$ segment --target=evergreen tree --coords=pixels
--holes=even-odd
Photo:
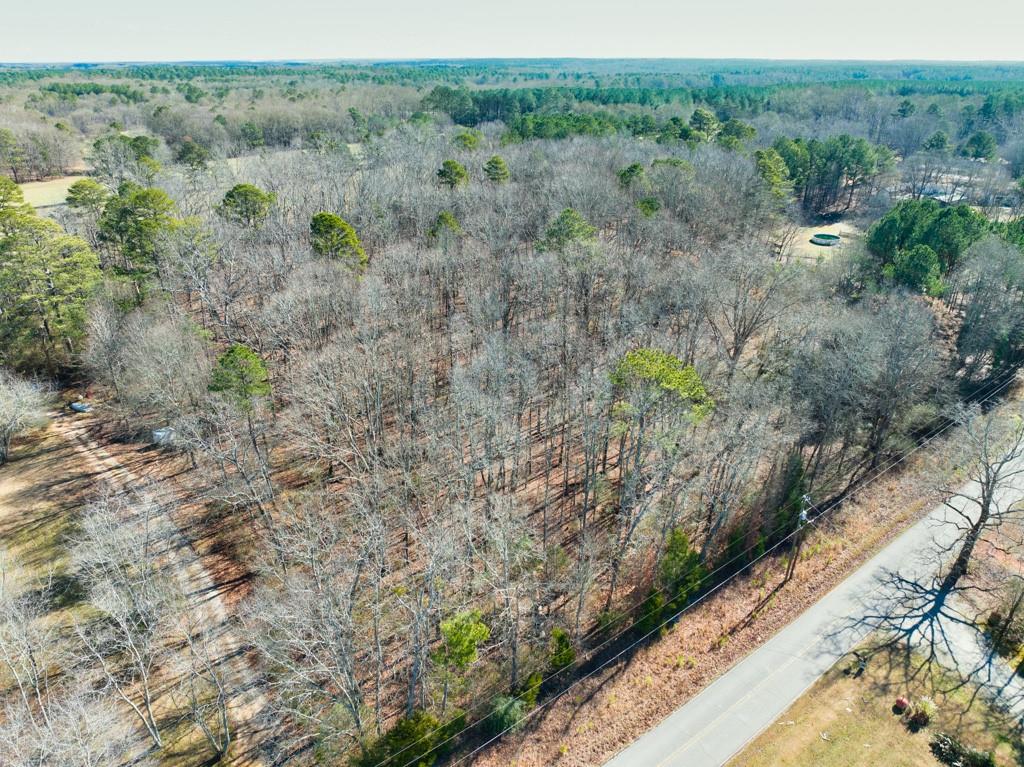
[[[368,263],[368,258],[353,227],[338,215],[328,212],[319,212],[312,217],[310,225],[310,233],[313,250],[320,256],[344,261],[352,268],[361,272]]]
[[[510,176],[510,171],[504,159],[497,155],[493,155],[483,167],[485,175],[491,182],[498,183],[503,183],[509,180]]]
[[[225,219],[242,225],[249,228],[258,228],[263,224],[276,200],[276,194],[267,192],[252,184],[244,183],[233,186],[225,195],[216,211]]]
[[[468,173],[463,165],[454,160],[449,159],[444,161],[441,167],[436,173],[440,183],[450,189],[454,189],[468,182]]]

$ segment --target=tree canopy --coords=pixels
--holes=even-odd
[[[312,217],[310,225],[310,234],[313,250],[322,257],[339,260],[345,263],[351,268],[358,271],[364,269],[368,262],[368,257],[353,227],[338,215],[328,212],[319,212]]]

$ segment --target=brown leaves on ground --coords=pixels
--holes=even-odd
[[[477,767],[545,767],[554,764],[576,767],[598,766],[648,730],[802,613],[889,541],[942,500],[933,476],[952,468],[954,457],[948,443],[931,452],[916,455],[902,474],[889,473],[862,490],[856,498],[822,518],[808,536],[792,583],[772,594],[784,575],[785,563],[781,558],[768,559],[714,594],[685,617],[663,638],[578,684],[565,695],[536,712],[524,732],[509,736],[471,761]]]

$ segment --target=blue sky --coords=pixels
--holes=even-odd
[[[1,0],[6,7],[0,14],[0,62],[147,60],[519,57],[828,58],[975,60],[1024,60],[1024,0],[854,0],[842,3],[814,0],[479,0],[149,0],[48,0],[44,4]]]

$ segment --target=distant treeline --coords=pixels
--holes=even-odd
[[[142,91],[132,88],[127,85],[114,84],[110,85],[87,82],[79,82],[65,83],[51,83],[41,86],[41,91],[55,94],[62,98],[71,100],[80,96],[111,94],[131,103],[141,103],[147,100]]]
[[[447,113],[456,124],[471,126],[490,121],[511,122],[526,114],[569,112],[582,103],[602,106],[631,105],[651,107],[674,103],[685,107],[702,104],[713,108],[721,118],[756,116],[773,108],[773,100],[781,90],[795,90],[806,86],[788,84],[776,86],[727,86],[703,88],[592,87],[494,88],[485,89],[437,85],[424,100],[424,108]],[[1024,111],[1024,85],[1009,86],[1005,83],[927,82],[883,82],[833,84],[829,87],[852,87],[900,96],[923,95],[951,95],[962,96],[988,94],[977,114],[984,119],[1011,118]]]
[[[586,84],[599,90],[638,89],[659,92],[696,89],[749,88],[754,89],[813,84],[850,85],[892,92],[893,88],[910,87],[914,93],[930,92],[963,95],[990,92],[1024,80],[1024,64],[989,64],[963,65],[861,62],[785,62],[718,60],[688,60],[483,59],[477,60],[436,60],[368,63],[334,62],[237,62],[126,64],[81,64],[59,67],[0,66],[0,84],[72,74],[157,81],[226,80],[237,78],[310,78],[343,83],[399,84],[421,87],[439,83],[473,86],[559,81]]]

